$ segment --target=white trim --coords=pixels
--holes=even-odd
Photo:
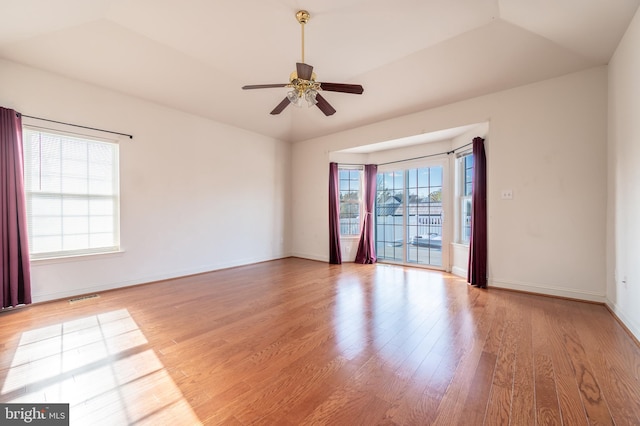
[[[71,255],[61,255],[57,257],[29,258],[31,265],[42,265],[64,263],[70,262],[87,261],[99,260],[103,257],[122,256],[126,251],[122,249],[117,250],[101,252],[85,253]]]
[[[457,267],[454,266],[451,271],[452,274],[466,279],[466,278],[468,274],[468,270],[463,268]]]
[[[295,252],[291,254],[291,257],[296,257],[304,259],[319,261],[329,263],[330,259],[329,260],[329,256],[319,256],[311,254],[303,253],[299,252]]]
[[[487,286],[491,287],[515,290],[543,295],[554,296],[601,303],[606,303],[607,300],[605,295],[601,293],[584,291],[577,290],[554,286],[550,286],[545,284],[518,282],[499,279],[491,279],[491,277]]]
[[[238,261],[208,265],[204,265],[197,268],[186,269],[158,275],[149,275],[141,277],[137,279],[121,281],[94,286],[85,287],[68,291],[44,294],[33,297],[33,302],[38,303],[67,298],[85,294],[111,290],[138,285],[152,283],[160,281],[216,271],[235,267],[251,265],[253,264],[292,257],[284,254],[272,257],[258,258],[249,258]]]
[[[640,340],[640,325],[636,324],[633,320],[624,314],[623,310],[617,307],[617,305],[611,301],[607,299],[606,304],[609,308],[636,338],[636,339]]]

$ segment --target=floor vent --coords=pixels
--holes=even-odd
[[[80,296],[75,298],[69,299],[69,303],[71,303],[71,304],[87,300],[92,299],[98,298],[101,297],[97,294],[90,294],[92,295],[88,295]]]

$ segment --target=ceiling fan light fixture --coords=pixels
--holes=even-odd
[[[287,93],[287,98],[290,103],[300,108],[306,103],[308,107],[312,107],[316,105],[318,101],[317,101],[316,97],[318,93],[316,89],[308,88],[306,89],[296,89],[292,90]]]
[[[292,90],[287,93],[287,98],[291,104],[295,105],[299,107],[301,106],[299,100],[300,102],[300,98],[297,91],[296,90]]]
[[[305,99],[309,107],[316,105],[318,101],[317,101],[316,97],[317,95],[317,91],[313,89],[307,89],[305,92]]]

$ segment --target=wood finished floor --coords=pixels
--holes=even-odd
[[[603,306],[496,290],[479,290],[450,275],[432,271],[386,265],[333,265],[292,258],[103,293],[98,298],[72,303],[63,300],[0,313],[0,402],[70,402],[71,425],[310,424],[348,425],[403,424],[430,425],[640,424],[640,349]]]

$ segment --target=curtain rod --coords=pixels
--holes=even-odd
[[[65,125],[86,129],[91,130],[107,133],[123,136],[126,136],[133,140],[133,136],[129,134],[123,133],[107,130],[96,128],[85,126],[69,123],[48,119],[39,117],[31,116],[19,113],[15,113],[19,116],[44,121]]]
[[[449,155],[455,152],[464,148],[472,145],[472,142],[456,148],[450,151],[427,155],[406,159],[393,161],[384,163],[376,164],[379,165],[386,165],[415,160],[420,159],[443,155]],[[340,163],[341,165],[352,166],[361,166],[364,164],[356,164]]]

